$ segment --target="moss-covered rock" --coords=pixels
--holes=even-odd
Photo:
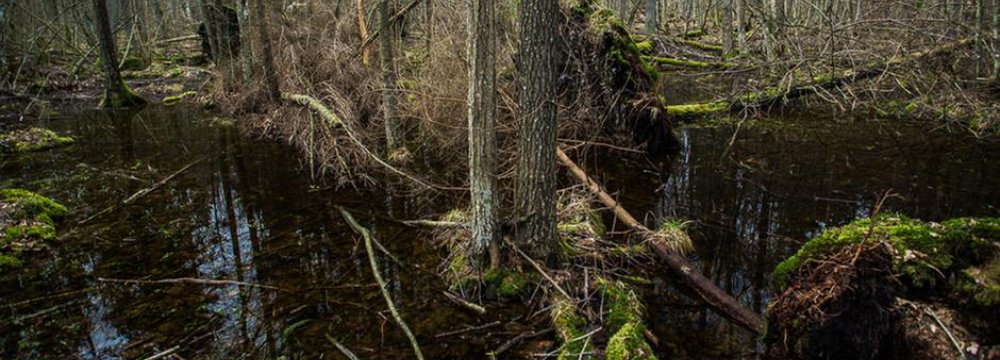
[[[772,273],[774,284],[780,288],[784,287],[790,277],[807,262],[860,243],[887,242],[893,247],[894,271],[902,277],[900,279],[907,288],[927,288],[942,284],[948,277],[996,255],[995,243],[1000,242],[1000,218],[962,218],[949,220],[939,224],[924,222],[896,214],[884,214],[872,219],[868,218],[860,219],[843,226],[829,229],[803,245],[797,253],[779,264]]]
[[[65,217],[68,212],[66,208],[50,199],[26,190],[18,189],[2,189],[0,193],[0,269],[20,267],[22,263],[18,256],[22,250],[44,247],[48,243],[57,239],[55,227],[55,222]]]
[[[29,129],[16,130],[6,134],[0,135],[0,152],[20,153],[44,150],[71,144],[75,141],[72,137],[64,136],[60,136],[51,130],[39,128],[27,128]]]

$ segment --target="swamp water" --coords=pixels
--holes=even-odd
[[[449,206],[420,196],[395,196],[379,184],[359,190],[326,188],[303,171],[297,153],[283,145],[246,139],[199,110],[151,108],[136,114],[87,113],[37,124],[77,138],[73,146],[27,155],[0,157],[0,187],[23,187],[53,198],[71,208],[71,216],[58,227],[64,238],[47,253],[27,254],[27,267],[0,275],[0,358],[142,358],[175,348],[182,358],[341,358],[324,336],[329,334],[364,358],[411,358],[409,343],[389,316],[371,273],[363,246],[334,208],[336,204],[348,208],[401,263],[377,254],[393,297],[428,358],[479,358],[529,327],[504,325],[458,335],[436,337],[453,330],[531,315],[521,304],[491,305],[489,315],[480,319],[443,297],[444,283],[436,274],[443,255],[428,242],[429,235],[385,220],[428,218]],[[768,273],[811,235],[870,213],[874,203],[889,189],[900,196],[887,199],[883,211],[897,211],[929,221],[959,216],[1000,216],[1000,169],[989,164],[1000,155],[1000,145],[894,123],[839,124],[824,122],[787,128],[759,127],[741,129],[733,141],[733,127],[678,129],[683,146],[681,154],[658,163],[619,152],[579,157],[580,162],[635,214],[652,225],[664,218],[688,218],[696,249],[691,260],[738,299],[762,312],[769,298]],[[739,358],[753,352],[752,339],[676,289],[667,274],[646,287],[647,324],[659,340],[658,352],[669,358]],[[192,163],[190,168],[148,195],[80,226],[77,222],[115,204]],[[119,283],[112,279],[182,279],[224,279],[245,283],[214,285],[183,283]]]

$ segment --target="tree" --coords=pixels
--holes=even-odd
[[[380,0],[378,9],[379,15],[380,49],[381,70],[384,88],[382,92],[384,121],[388,156],[394,158],[404,155],[398,151],[402,148],[403,138],[402,129],[395,115],[396,97],[395,91],[396,83],[396,75],[394,61],[393,38],[391,30],[389,7],[389,0]]]
[[[520,127],[518,144],[519,148],[515,202],[519,217],[516,231],[519,243],[535,258],[546,258],[551,262],[557,246],[556,237],[555,200],[556,180],[555,176],[556,120],[555,93],[556,74],[555,59],[556,36],[558,19],[558,0],[522,0],[519,5],[520,26],[519,59],[519,109],[518,118]]]
[[[723,0],[722,15],[723,47],[723,55],[728,55],[732,53],[734,49],[734,45],[735,41],[734,37],[733,20],[733,4],[734,0]]]
[[[646,21],[645,26],[647,34],[654,34],[658,31],[659,27],[659,5],[660,7],[659,0],[646,0]]]
[[[146,101],[131,91],[123,80],[118,68],[115,39],[110,26],[106,0],[93,0],[98,37],[105,78],[105,94],[101,102],[101,106],[107,108],[123,108],[146,105]]]
[[[495,15],[494,2],[489,0],[466,0],[468,25],[467,30],[468,79],[469,83],[467,103],[468,119],[470,185],[472,222],[472,242],[470,247],[471,255],[480,255],[490,246],[494,246],[499,236],[498,206],[499,194],[496,175],[497,149],[494,126],[496,109],[495,100],[495,58]],[[499,259],[490,259],[495,262]]]
[[[267,24],[268,22],[266,17],[268,12],[266,6],[267,0],[256,0],[255,15],[259,40],[261,45],[263,73],[265,78],[268,94],[272,101],[277,101],[280,97],[280,92],[277,75],[275,70],[272,49]]]

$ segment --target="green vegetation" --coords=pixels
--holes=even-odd
[[[976,294],[983,293],[980,297],[987,299],[996,291],[997,276],[1000,272],[995,260],[982,270],[973,267],[997,256],[996,244],[1000,241],[1000,218],[961,218],[949,220],[939,224],[924,222],[896,214],[882,214],[873,219],[869,218],[860,219],[840,227],[828,229],[820,235],[804,244],[797,253],[779,264],[772,274],[775,285],[780,288],[786,286],[789,279],[802,266],[813,260],[834,252],[846,246],[884,241],[891,245],[894,252],[894,268],[904,286],[912,289],[933,287],[944,284],[949,275],[965,274],[964,279],[981,279],[970,285],[969,281],[960,282],[957,287]]]
[[[668,114],[676,118],[692,118],[720,112],[728,110],[732,104],[727,101],[713,101],[715,102],[676,105],[666,106]]]
[[[167,106],[172,106],[177,104],[181,102],[186,98],[192,96],[197,95],[197,92],[193,91],[187,91],[180,94],[172,96],[168,96],[163,99],[163,104]]]
[[[2,189],[0,193],[0,269],[21,267],[22,262],[19,258],[20,249],[43,246],[49,242],[56,240],[55,222],[67,216],[68,212],[65,207],[48,198],[23,189]]]
[[[642,321],[643,313],[642,303],[633,289],[629,286],[619,281],[612,281],[599,277],[596,282],[599,292],[604,300],[606,312],[604,318],[604,328],[613,334],[610,339],[606,348],[606,358],[615,360],[634,359],[643,359],[650,360],[656,358],[650,346],[645,340],[645,328]]]
[[[520,294],[529,288],[529,283],[524,275],[516,271],[511,271],[502,268],[498,269],[492,269],[485,272],[483,278],[487,285],[498,295],[502,297],[513,297]]]
[[[147,104],[146,100],[132,91],[132,89],[123,80],[122,83],[120,92],[116,93],[106,90],[99,103],[99,107],[106,108],[118,108],[139,107]]]
[[[557,359],[561,360],[578,359],[592,359],[593,357],[586,354],[586,344],[589,344],[585,336],[585,332],[583,328],[587,323],[586,319],[577,313],[574,305],[570,300],[563,298],[557,298],[552,306],[551,315],[553,321],[553,325],[557,334],[563,343]]]
[[[6,134],[0,135],[0,152],[5,152],[20,153],[44,150],[66,145],[74,143],[74,138],[61,136],[50,130],[39,128],[29,128],[22,130],[16,130]]]

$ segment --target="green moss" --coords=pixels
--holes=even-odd
[[[175,105],[183,101],[187,97],[197,95],[197,92],[193,91],[187,91],[180,94],[166,97],[162,100],[164,105],[169,106]]]
[[[731,105],[728,101],[713,101],[715,102],[693,104],[675,105],[667,106],[667,111],[671,116],[679,118],[691,118],[721,112],[728,110]]]
[[[19,268],[23,266],[23,261],[15,255],[11,254],[4,254],[0,253],[0,271],[10,270]]]
[[[643,311],[642,304],[634,290],[629,286],[619,281],[612,281],[599,277],[596,281],[598,289],[604,300],[606,311],[604,318],[604,326],[611,332],[613,332],[629,323],[641,323]]]
[[[680,67],[701,68],[718,68],[725,69],[735,67],[735,64],[726,62],[709,62],[690,60],[667,57],[646,57],[647,60],[663,65]]]
[[[140,107],[147,104],[146,100],[133,92],[129,86],[122,80],[120,91],[118,92],[113,92],[106,90],[104,95],[100,101],[99,106],[105,108],[119,108]]]
[[[48,198],[26,190],[20,189],[2,189],[0,192],[0,201],[11,203],[16,205],[18,208],[11,217],[15,220],[22,220],[34,218],[43,217],[49,221],[62,219],[68,214],[68,210],[62,205]]]
[[[584,337],[585,333],[583,328],[587,323],[585,319],[576,312],[576,308],[570,300],[562,298],[557,298],[552,306],[551,315],[554,328],[557,334],[563,342],[563,346],[559,352],[557,359],[561,360],[580,359],[592,359],[592,356],[585,354],[585,344],[588,343]]]
[[[528,280],[524,275],[514,271],[510,271],[503,269],[492,269],[484,272],[483,279],[489,287],[495,291],[497,295],[504,297],[513,297],[523,293],[528,287]]]
[[[785,286],[791,275],[808,262],[847,246],[856,245],[863,241],[867,243],[886,241],[895,249],[894,270],[901,275],[905,285],[911,287],[924,287],[936,285],[944,274],[966,267],[973,254],[983,252],[1000,239],[1000,219],[993,218],[977,219],[966,218],[949,220],[941,224],[927,223],[896,214],[884,214],[876,217],[874,227],[870,218],[859,219],[843,226],[829,229],[804,244],[797,253],[779,264],[772,273],[774,283],[780,288]]]
[[[640,323],[627,323],[618,330],[610,339],[607,345],[605,355],[607,360],[653,360],[657,359],[651,347],[645,340],[644,334],[645,330],[644,326]]]
[[[140,70],[145,68],[149,66],[149,63],[140,57],[134,56],[128,56],[122,63],[120,70]]]
[[[0,135],[0,151],[16,153],[20,153],[45,150],[61,146],[72,144],[75,140],[71,137],[60,136],[51,130],[39,128],[30,128],[22,130],[16,130],[9,133]]]
[[[688,31],[684,34],[684,38],[691,39],[696,39],[701,37],[705,35],[705,31],[702,29],[694,29]]]
[[[719,45],[711,44],[704,43],[686,39],[674,39],[673,41],[677,42],[677,43],[707,51],[720,53],[723,51],[723,47]]]

